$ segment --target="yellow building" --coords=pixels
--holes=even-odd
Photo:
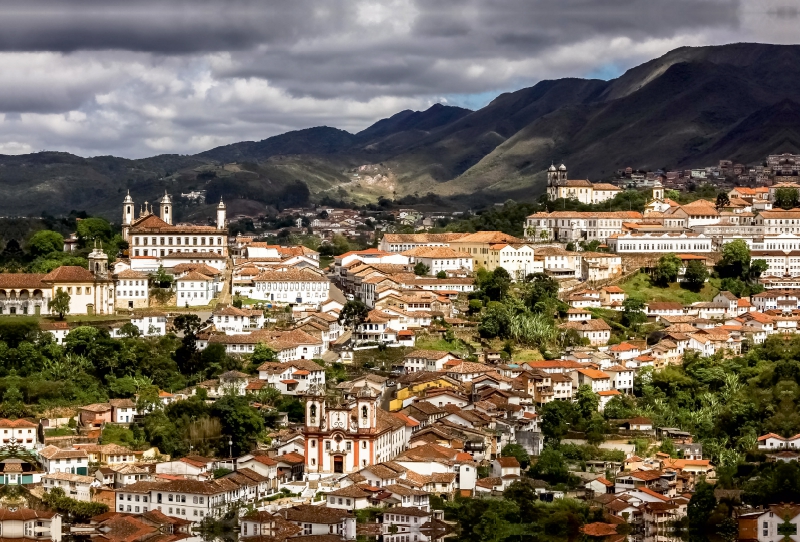
[[[430,372],[423,372],[402,377],[397,381],[400,386],[404,377],[415,378],[409,385],[397,391],[396,396],[390,403],[390,411],[394,412],[399,411],[404,408],[404,401],[418,396],[426,390],[433,388],[447,388],[460,390],[462,387],[459,382],[449,377]]]
[[[450,242],[450,247],[455,250],[469,254],[474,258],[474,268],[483,268],[488,271],[492,271],[498,267],[507,267],[512,259],[519,260],[519,266],[525,268],[533,266],[533,249],[523,240],[499,231],[480,231]],[[513,258],[509,258],[510,252],[514,253]],[[514,269],[507,269],[511,274]]]

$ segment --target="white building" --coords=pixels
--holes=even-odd
[[[635,372],[632,368],[628,368],[621,365],[614,365],[603,370],[611,377],[611,388],[619,391],[624,394],[632,395],[633,393],[634,376]]]
[[[215,334],[208,336],[199,336],[197,343],[198,349],[203,350],[210,344],[218,343],[224,345],[228,353],[235,354],[252,353],[257,344],[262,343],[274,350],[278,361],[285,362],[298,359],[319,359],[326,351],[322,338],[313,336],[299,329],[285,331],[260,329],[246,334],[227,335],[221,334]]]
[[[117,489],[115,511],[129,513],[143,513],[149,510],[158,510],[169,516],[177,517],[197,523],[201,522],[207,516],[218,517],[228,510],[229,506],[242,501],[243,490],[238,484],[223,478],[203,481],[185,479],[160,482],[139,482]]]
[[[39,451],[39,457],[44,471],[48,473],[68,473],[86,475],[88,474],[88,455],[85,450],[73,449],[64,449],[50,445],[43,448]]]
[[[311,390],[321,386],[320,390],[325,388],[325,368],[310,360],[293,360],[285,363],[267,362],[258,367],[259,379],[265,382],[268,386],[279,390],[282,395],[305,395]]]
[[[61,542],[62,538],[62,527],[61,516],[55,512],[20,508],[12,509],[4,508],[0,510],[0,533],[3,539],[11,540],[16,539],[23,539],[44,541]]]
[[[13,442],[27,450],[32,450],[37,448],[38,440],[38,425],[32,422],[22,419],[11,420],[7,419],[0,419],[0,435],[2,438],[2,445],[6,446]]]
[[[228,335],[247,333],[260,328],[264,326],[265,318],[262,310],[254,310],[242,309],[231,306],[215,309],[212,314],[214,325],[217,331],[223,331]]]
[[[330,288],[330,282],[325,276],[318,272],[308,269],[301,269],[286,267],[263,270],[259,275],[252,279],[252,286],[234,284],[233,293],[252,299],[296,305],[318,306],[328,299]]]
[[[449,233],[433,234],[429,233],[415,234],[393,234],[387,233],[382,238],[379,246],[380,250],[389,253],[399,253],[421,247],[449,247],[451,242],[467,235],[466,233]]]
[[[115,292],[116,296],[115,307],[118,309],[134,309],[145,308],[149,306],[149,280],[146,274],[137,272],[130,269],[127,269],[115,275]]]
[[[686,233],[676,234],[661,234],[628,233],[613,235],[607,240],[610,250],[619,253],[677,253],[681,252],[702,253],[707,253],[715,250],[711,239],[701,234]]]
[[[213,279],[196,271],[191,271],[180,278],[176,279],[176,293],[178,306],[207,306],[214,297]]]
[[[429,350],[414,350],[404,356],[403,366],[406,373],[425,371],[441,371],[445,368],[445,363],[452,360],[459,359],[458,356],[450,352],[445,352]]]
[[[524,228],[526,239],[536,242],[547,241],[573,242],[598,240],[604,242],[613,235],[622,234],[625,224],[635,224],[643,221],[642,213],[630,211],[601,212],[555,211],[550,213],[540,212],[526,217]]]
[[[90,476],[66,473],[53,473],[46,474],[41,477],[43,489],[47,492],[55,488],[61,488],[64,492],[65,496],[79,501],[88,502],[92,501],[92,487],[100,485],[95,477]]]
[[[583,385],[587,385],[591,387],[592,391],[596,393],[611,390],[611,378],[609,374],[595,369],[578,369],[567,374],[572,378],[575,387],[577,388]]]
[[[409,258],[409,265],[413,264],[420,263],[428,267],[428,275],[436,275],[441,272],[464,270],[473,271],[473,259],[471,255],[466,253],[457,251],[447,247],[419,247],[401,253]]]
[[[166,335],[167,314],[157,310],[136,311],[131,319],[131,323],[138,328],[141,336],[162,336]]]

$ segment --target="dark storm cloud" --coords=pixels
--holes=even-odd
[[[216,51],[240,51],[263,45],[286,48],[301,40],[349,33],[358,27],[357,11],[367,3],[347,0],[202,0],[180,1],[148,0],[5,0],[0,7],[0,51],[64,51],[110,49],[164,53],[190,53]],[[472,41],[473,46],[464,48],[462,43],[451,43],[448,50],[475,54],[475,44],[505,46],[519,54],[531,54],[530,45],[538,48],[588,37],[622,32],[632,35],[668,35],[680,29],[735,24],[737,0],[417,0],[409,5],[416,15],[407,45],[436,55],[438,49],[429,49],[425,39],[460,38]],[[352,45],[357,46],[359,37],[353,34]],[[491,54],[493,48],[480,52]]]
[[[742,5],[736,0],[50,0],[2,0],[0,12],[0,153],[60,148],[81,154],[109,153],[141,157],[158,152],[194,152],[228,142],[267,137],[283,131],[324,124],[354,131],[405,108],[420,109],[455,96],[481,96],[533,84],[545,78],[616,72],[662,54],[675,47],[749,39],[773,40],[777,21],[789,0],[763,8],[763,23],[757,30],[742,32]]]
[[[5,0],[0,8],[0,49],[18,51],[63,51],[109,49],[169,53],[183,53],[245,49],[260,44],[295,39],[307,32],[327,31],[341,23],[340,18],[347,17],[348,3],[340,0],[325,0],[327,17],[321,18],[313,15],[320,3],[309,0],[202,0],[180,1],[149,0],[65,1],[41,0]]]
[[[633,40],[668,38],[677,34],[716,28],[734,28],[738,25],[737,0],[702,1],[690,0],[508,0],[490,2],[475,0],[448,0],[437,2],[418,0],[410,5],[414,13],[407,33],[370,34],[374,30],[367,25],[363,30],[368,36],[364,39],[354,38],[332,50],[297,50],[293,42],[274,42],[266,55],[261,51],[242,51],[233,56],[238,62],[217,73],[221,76],[264,77],[284,86],[292,95],[324,98],[338,95],[341,85],[356,86],[354,98],[363,99],[381,89],[392,88],[394,94],[410,96],[432,91],[443,93],[464,93],[481,92],[487,89],[487,80],[463,77],[446,68],[447,63],[482,61],[497,58],[507,61],[522,60],[546,54],[548,50],[592,39],[623,37]],[[435,61],[441,65],[435,70],[429,69]],[[533,81],[538,74],[529,74]]]

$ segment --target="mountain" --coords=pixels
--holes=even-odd
[[[612,81],[570,78],[542,81],[531,87],[500,95],[478,111],[437,104],[424,111],[402,111],[355,134],[325,126],[289,132],[259,141],[241,142],[212,149],[194,156],[161,155],[139,161],[112,157],[83,158],[63,153],[42,153],[20,156],[0,156],[0,215],[61,213],[78,208],[116,218],[124,191],[130,190],[136,202],[156,199],[165,189],[174,194],[207,189],[209,204],[183,202],[176,208],[177,218],[209,215],[213,198],[226,197],[233,214],[260,213],[266,204],[297,202],[306,197],[300,179],[308,188],[312,198],[367,202],[382,196],[436,193],[460,205],[481,204],[510,198],[535,198],[544,191],[544,170],[554,161],[567,163],[572,178],[604,179],[620,168],[682,168],[712,164],[723,158],[752,163],[776,152],[800,152],[800,47],[759,44],[735,44],[711,47],[682,47],[631,69]]]

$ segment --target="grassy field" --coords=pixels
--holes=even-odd
[[[443,338],[431,337],[419,337],[415,343],[417,349],[441,351],[458,351],[459,349],[463,349],[461,342],[449,342]]]
[[[512,359],[516,362],[535,361],[539,361],[544,359],[542,355],[539,350],[535,350],[523,349],[525,350],[515,351]]]
[[[628,296],[639,298],[646,302],[653,301],[674,301],[686,304],[701,301],[711,301],[715,295],[719,292],[719,287],[718,279],[710,279],[699,292],[694,292],[683,288],[677,283],[670,284],[668,288],[662,288],[652,284],[648,275],[644,273],[640,273],[635,275],[620,285]]]

